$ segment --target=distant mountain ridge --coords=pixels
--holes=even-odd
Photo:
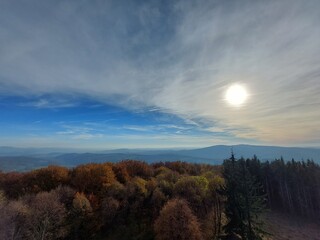
[[[289,147],[269,146],[247,145],[234,145],[230,146],[224,145],[218,145],[199,149],[191,150],[184,150],[180,151],[181,154],[196,157],[208,157],[210,156],[214,159],[224,159],[230,156],[232,150],[237,158],[243,157],[245,158],[249,158],[255,155],[262,160],[272,160],[283,157],[286,160],[290,160],[293,158],[296,160],[304,160],[311,159],[320,161],[320,149],[318,148]]]
[[[127,159],[134,159],[148,162],[171,161],[181,161],[211,164],[221,164],[223,160],[229,158],[232,150],[237,158],[243,157],[250,158],[255,155],[262,161],[278,159],[282,157],[286,160],[294,159],[298,161],[311,159],[320,164],[320,148],[287,147],[269,146],[245,145],[217,145],[204,148],[183,150],[178,150],[162,149],[158,150],[152,149],[119,149],[111,150],[86,152],[85,150],[71,149],[47,148],[26,148],[0,147],[0,169],[4,171],[25,171],[54,164],[70,167],[91,162],[115,162]]]

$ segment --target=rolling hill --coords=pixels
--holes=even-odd
[[[283,157],[284,160],[304,160],[311,159],[319,163],[320,161],[320,148],[285,147],[269,146],[241,145],[228,146],[226,145],[218,145],[209,147],[197,149],[179,150],[171,150],[165,149],[157,150],[135,149],[121,149],[87,152],[81,151],[74,149],[38,148],[26,148],[0,147],[0,168],[4,171],[25,171],[49,165],[54,164],[70,167],[90,162],[105,162],[103,161],[115,162],[127,159],[134,159],[149,162],[149,163],[163,161],[181,161],[211,164],[221,164],[224,159],[229,158],[232,150],[237,158],[243,157],[248,158],[255,155],[260,159],[264,161]]]

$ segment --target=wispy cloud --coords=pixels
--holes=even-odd
[[[18,105],[22,106],[40,108],[49,108],[53,109],[62,108],[68,108],[77,106],[78,105],[74,102],[70,102],[63,99],[47,99],[41,98],[41,99],[34,101],[27,102],[21,103]]]
[[[1,1],[0,6],[1,35],[0,74],[0,94],[36,95],[51,94],[70,94],[92,98],[99,102],[118,105],[131,110],[142,109],[151,112],[167,112],[185,119],[186,123],[199,125],[194,119],[201,119],[207,123],[198,127],[210,132],[227,132],[233,139],[242,138],[250,140],[280,143],[286,142],[295,143],[311,141],[320,143],[320,112],[319,108],[320,100],[320,62],[319,1],[275,1],[174,1],[168,5],[158,1],[150,1],[137,5],[133,3],[122,4],[118,1],[92,2],[88,3],[73,1],[57,3],[31,1],[20,3],[9,1]],[[227,87],[234,82],[243,83],[251,93],[246,107],[236,110],[228,106],[224,100],[224,93]],[[70,107],[72,103],[41,99],[30,104],[37,108]],[[90,135],[90,131],[78,131],[77,134]]]
[[[76,140],[87,140],[94,139],[96,140],[102,137],[104,137],[104,134],[100,131],[98,129],[82,126],[84,125],[70,125],[63,124],[60,126],[63,130],[55,132],[57,133],[55,134],[60,135],[65,137],[68,138]]]
[[[103,135],[101,134],[90,134],[86,133],[84,134],[77,134],[72,136],[72,139],[80,140],[84,140],[95,139],[103,137]]]

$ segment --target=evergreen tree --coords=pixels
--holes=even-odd
[[[259,216],[263,211],[265,207],[264,202],[264,195],[261,195],[261,185],[249,171],[245,159],[236,160],[232,152],[231,158],[223,162],[224,169],[223,173],[226,183],[223,192],[227,199],[225,209],[228,222],[225,227],[225,232],[230,235],[238,234],[244,239],[252,240],[255,239],[262,239],[261,236],[265,233],[262,228],[262,224],[259,220]]]

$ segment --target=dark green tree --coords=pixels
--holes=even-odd
[[[248,169],[246,161],[242,158],[240,160],[236,160],[232,152],[231,158],[224,161],[223,166],[224,166],[223,175],[225,179],[225,186],[222,193],[227,197],[225,208],[225,211],[228,222],[225,227],[225,232],[229,235],[239,235],[244,239],[253,240],[262,239],[261,236],[266,233],[262,228],[262,223],[259,218],[259,215],[265,210],[265,198],[261,191],[262,186],[250,172]]]

